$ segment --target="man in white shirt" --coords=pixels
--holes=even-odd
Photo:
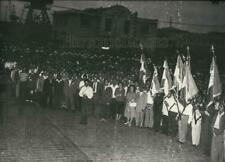
[[[27,93],[27,86],[28,76],[27,69],[24,68],[19,74],[20,80],[20,96],[22,99],[26,99]]]
[[[202,116],[199,109],[199,104],[196,104],[196,102],[193,108],[192,106],[193,111],[192,112],[190,116],[189,114],[189,118],[188,123],[191,124],[191,129],[192,127],[191,131],[192,139],[192,145],[197,147],[199,145],[200,141],[201,134]]]
[[[92,85],[94,94],[93,99],[93,105],[91,113],[94,115],[96,115],[98,118],[100,114],[99,115],[100,111],[100,100],[99,102],[101,94],[103,89],[104,89],[103,84],[99,81],[101,80],[99,80],[95,77]]]
[[[162,124],[161,122],[162,128],[162,132],[167,135],[168,135],[169,119],[169,111],[175,106],[175,102],[173,97],[170,92],[169,92],[167,96],[164,96],[162,110]]]
[[[116,105],[117,107],[116,103],[116,99],[115,92],[118,87],[118,85],[117,85],[115,80],[113,80],[111,85],[110,86],[112,90],[112,97],[110,105],[110,111],[111,109],[110,114],[110,115],[114,120],[116,116]]]
[[[88,80],[84,80],[84,85],[81,89],[79,93],[79,95],[81,98],[81,117],[80,124],[85,124],[85,125],[87,124],[87,120],[88,114],[87,114],[89,109],[91,108],[92,104],[92,100],[91,100],[93,97],[93,91],[92,87],[89,86],[89,82]]]
[[[81,89],[85,84],[85,82],[84,82],[87,78],[88,77],[84,74],[82,74],[81,79],[79,83],[79,89]]]
[[[147,96],[147,103],[145,111],[144,127],[153,128],[154,120],[154,115],[153,106],[154,100],[149,87],[146,89],[148,89]]]
[[[179,104],[178,109],[179,107],[179,111],[177,115],[178,123],[178,138],[180,139],[178,139],[180,143],[182,143],[186,142],[186,137],[188,126],[188,121],[191,116],[192,116],[193,106],[191,101],[188,101],[187,105],[185,107],[179,103],[177,104]]]
[[[174,90],[170,90],[171,95],[171,99],[170,97],[172,103],[174,104],[172,105],[171,106],[168,111],[169,121],[168,132],[171,137],[176,137],[178,132],[178,123],[177,118],[180,108],[182,111],[182,107],[183,107],[176,98],[174,92],[175,94]]]

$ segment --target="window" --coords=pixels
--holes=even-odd
[[[149,30],[149,24],[142,24],[141,29],[141,33],[144,34],[148,34]]]
[[[80,21],[81,27],[89,27],[90,25],[90,20],[88,16],[84,15],[82,15],[81,18],[81,23]]]
[[[128,19],[126,22],[125,20],[124,28],[124,32],[125,34],[129,34],[130,32],[130,21]]]
[[[112,29],[112,19],[108,18],[105,20],[105,30],[106,32],[110,32]]]

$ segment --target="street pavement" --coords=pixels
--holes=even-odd
[[[64,110],[46,109],[40,107],[33,103],[27,102],[19,102],[8,96],[5,100],[3,113],[4,121],[0,126],[0,162],[77,162],[75,161],[83,162],[90,161],[105,162],[188,162],[209,162],[209,157],[205,156],[199,149],[193,147],[189,144],[180,144],[171,138],[157,132],[143,128],[129,127],[125,126],[119,122],[111,120],[105,121],[104,123],[93,117],[89,117],[87,125],[79,125],[79,114]]]

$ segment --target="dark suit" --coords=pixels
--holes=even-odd
[[[106,87],[108,88],[104,88],[102,91],[99,101],[101,109],[100,112],[100,117],[103,118],[107,118],[109,117],[110,109],[110,104],[112,96],[112,91],[111,87]]]
[[[154,99],[153,112],[154,110],[154,129],[157,131],[161,130],[160,129],[160,125],[162,114],[162,107],[163,97],[162,92],[161,94],[157,94],[155,98]]]
[[[74,99],[76,92],[76,86],[74,81],[73,79],[70,85],[69,83],[69,79],[66,79],[64,82],[64,91],[66,104],[67,108],[72,110],[73,111],[75,110],[75,106]]]
[[[63,98],[63,88],[64,84],[62,80],[54,80],[53,84],[54,90],[53,99],[54,97],[54,108],[60,108]]]
[[[48,78],[44,80],[43,91],[44,102],[43,102],[45,107],[50,106],[48,107],[52,107],[53,91],[53,79]]]
[[[213,118],[217,111],[216,109],[215,111],[214,105],[211,105],[208,109],[208,111],[210,115],[211,116],[207,116],[205,113],[202,117],[203,117],[202,120],[202,128],[201,132],[200,145],[202,148],[205,154],[209,155],[210,153],[211,145],[212,135],[211,126]]]
[[[224,138],[225,122],[225,116],[223,112],[223,114],[220,118],[219,123],[219,129],[215,128],[214,127],[217,117],[219,114],[218,112],[213,118],[212,124],[211,127],[213,135],[212,137],[211,154],[211,161],[214,162],[223,162],[224,156]]]
[[[93,82],[92,86],[94,93],[93,98],[92,102],[93,100],[92,112],[89,113],[91,113],[98,116],[101,114],[99,114],[100,112],[100,102],[99,104],[101,93],[102,95],[103,87],[102,83],[98,82]]]

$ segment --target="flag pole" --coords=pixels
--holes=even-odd
[[[186,49],[187,49],[187,56],[186,61],[188,61],[189,66],[190,64],[190,47],[188,45]]]
[[[215,50],[213,44],[211,47],[211,52],[212,50],[213,57],[215,57]]]

